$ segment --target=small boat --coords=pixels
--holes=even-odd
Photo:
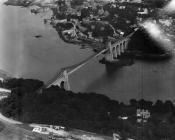
[[[43,37],[41,36],[43,35],[37,35],[34,37],[39,38]]]

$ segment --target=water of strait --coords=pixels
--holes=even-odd
[[[91,49],[81,49],[81,47],[77,45],[68,44],[62,41],[55,30],[49,25],[45,25],[40,15],[34,15],[30,13],[29,9],[10,6],[6,6],[1,4],[0,9],[0,68],[18,77],[39,79],[45,82],[52,78],[59,69],[63,67],[75,64],[85,59],[93,53]],[[134,98],[138,99],[141,98],[154,101],[158,99],[166,100],[169,99],[175,102],[175,60],[173,57],[171,60],[162,62],[152,63],[136,61],[134,65],[116,68],[114,71],[107,71],[105,65],[99,63],[98,58],[93,60],[83,67],[74,73],[69,77],[71,89],[76,92],[94,92],[107,95],[109,97],[121,101],[128,102],[129,99]],[[41,34],[42,38],[35,38],[35,36]]]

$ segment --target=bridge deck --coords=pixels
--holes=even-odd
[[[64,76],[63,73],[65,71],[67,71],[67,74],[70,75],[71,74],[80,68],[88,63],[89,61],[98,56],[107,50],[108,49],[104,49],[100,51],[99,52],[94,54],[90,56],[86,59],[82,61],[77,64],[72,65],[67,67],[62,68],[58,73],[56,73],[54,77],[45,84],[45,87],[47,87],[53,83],[58,79],[63,77]]]
[[[59,72],[55,74],[56,75],[43,86],[46,87],[47,87],[56,81],[57,79],[62,78],[63,78],[64,74],[63,76],[64,71],[67,71],[68,76],[69,75],[71,74],[82,67],[82,66],[86,65],[89,61],[105,52],[109,50],[109,48],[104,48],[106,49],[103,49],[94,54],[90,56],[86,59],[82,61],[77,64],[72,65],[67,67],[62,68]],[[133,32],[127,36],[125,37],[121,37],[123,38],[118,39],[114,42],[117,42],[111,45],[114,45],[123,40],[127,38],[129,38],[137,31],[135,31]]]

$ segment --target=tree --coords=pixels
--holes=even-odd
[[[165,4],[165,0],[144,0],[144,3],[146,3],[150,5],[155,8],[162,8]]]
[[[168,140],[169,138],[170,140],[173,135],[173,128],[167,123],[160,123],[157,127],[154,132],[156,137],[159,139],[167,139]]]
[[[162,113],[164,109],[164,105],[162,101],[161,100],[157,100],[153,107],[153,111],[155,112]]]
[[[71,6],[75,7],[73,6],[79,6],[83,4],[85,0],[72,0],[71,2]]]
[[[137,107],[138,105],[138,103],[136,99],[132,99],[129,101],[131,106]]]
[[[170,100],[166,100],[168,101],[165,101],[164,106],[164,110],[165,112],[169,112],[173,111],[173,104]]]

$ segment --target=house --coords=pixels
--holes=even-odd
[[[4,82],[4,78],[0,77],[0,81],[3,83]]]
[[[137,117],[137,122],[139,123],[143,122],[144,123],[148,122],[147,121],[150,117],[151,116],[149,111],[147,110],[141,109],[137,109],[136,115]]]
[[[134,3],[142,3],[142,0],[132,0],[129,2]]]
[[[100,16],[104,14],[104,9],[102,8],[101,7],[98,11],[98,15],[100,15]]]
[[[65,0],[65,4],[69,7],[71,6],[71,0]]]
[[[141,8],[143,9],[139,9],[141,10],[137,12],[138,14],[143,15],[147,15],[149,13],[147,8]]]
[[[93,39],[95,38],[92,36],[92,32],[88,32],[88,38]]]
[[[11,90],[3,88],[0,88],[0,93],[11,93]]]
[[[125,9],[127,7],[123,5],[122,5],[118,7],[120,8],[118,9]]]
[[[142,22],[143,20],[144,19],[140,17],[136,17],[137,22]]]
[[[113,140],[120,140],[121,138],[119,134],[115,133],[113,133]]]
[[[119,116],[118,118],[122,120],[127,120],[129,118],[126,116]]]
[[[168,19],[159,19],[159,23],[161,23],[163,25],[167,26],[171,26],[173,21],[174,20]]]

